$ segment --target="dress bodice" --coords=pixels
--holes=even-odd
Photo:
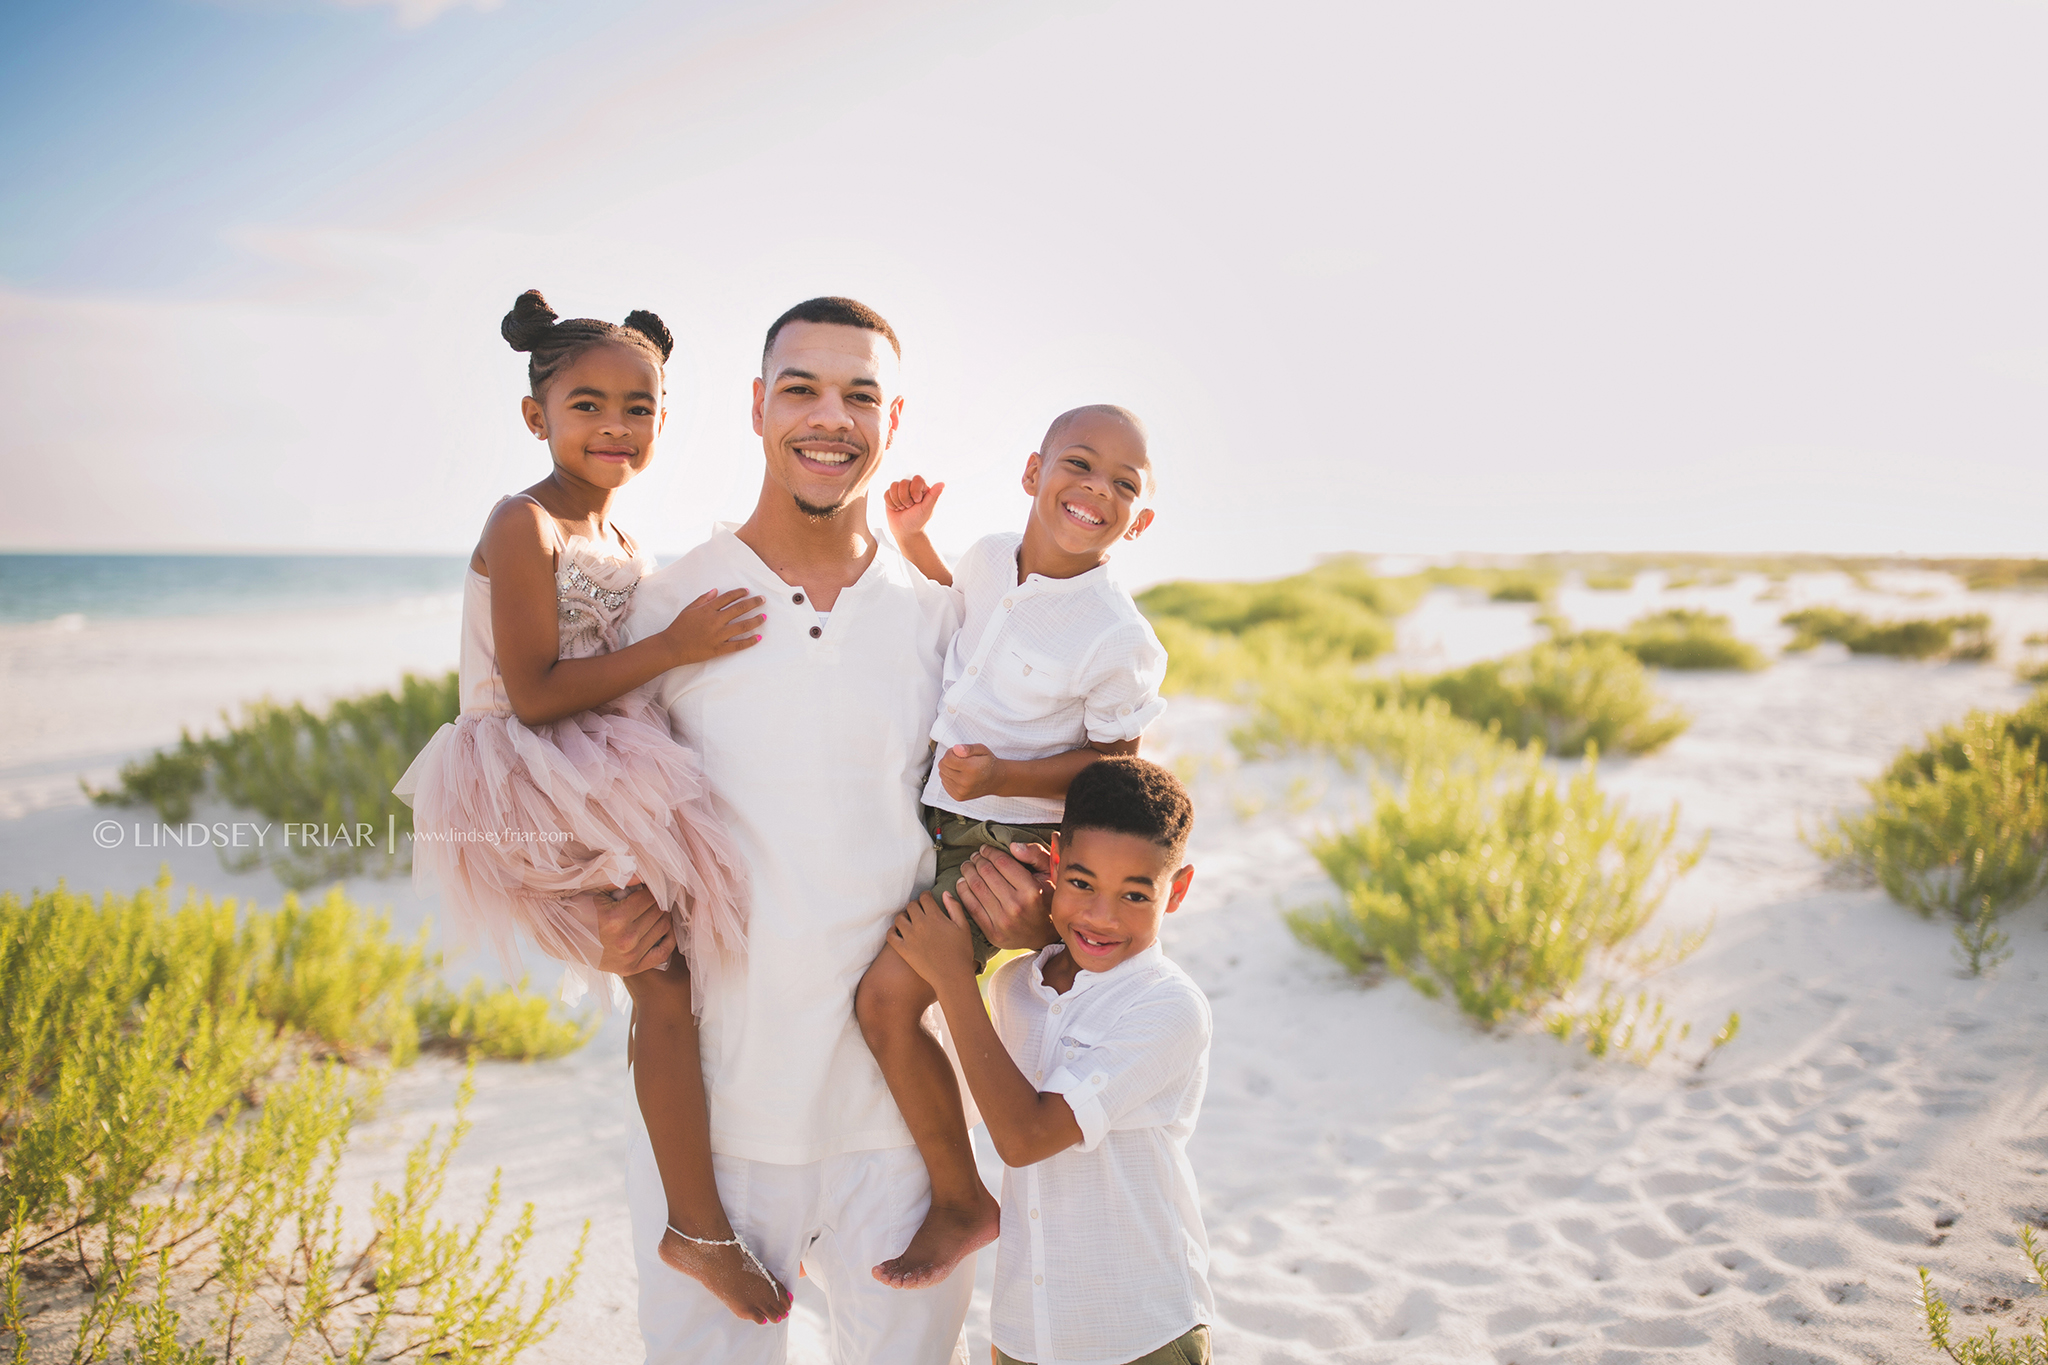
[[[559,658],[585,658],[618,648],[619,633],[639,581],[656,566],[645,552],[629,554],[617,546],[577,535],[558,540],[556,583]],[[463,711],[512,712],[497,660],[492,628],[490,579],[470,568],[465,579],[459,684]]]

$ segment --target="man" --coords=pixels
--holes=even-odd
[[[803,1270],[828,1300],[836,1362],[965,1362],[960,1332],[974,1280],[971,1259],[945,1281],[916,1291],[888,1287],[870,1269],[902,1248],[924,1214],[930,1196],[923,1165],[853,1017],[853,992],[899,908],[932,879],[932,850],[918,815],[945,648],[960,619],[956,600],[878,542],[868,523],[867,491],[901,422],[897,338],[879,314],[849,299],[823,298],[797,305],[770,327],[752,409],[766,464],[754,514],[642,582],[626,633],[634,639],[659,629],[706,589],[744,587],[767,598],[761,644],[722,659],[672,670],[654,684],[677,740],[697,751],[752,877],[750,951],[744,970],[703,988],[702,1051],[718,1189],[735,1230],[786,1285]],[[666,1204],[644,1132],[636,1140],[627,1177],[649,1361],[772,1365],[785,1359],[787,1325],[745,1322],[657,1256]],[[1030,947],[1052,941],[1029,869],[984,860],[968,894],[994,943]],[[665,929],[644,892],[598,912],[605,968],[626,973],[666,959]]]

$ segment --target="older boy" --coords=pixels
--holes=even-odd
[[[1144,728],[1165,709],[1158,692],[1167,657],[1129,595],[1108,576],[1109,555],[1120,541],[1135,539],[1151,524],[1154,476],[1142,424],[1126,409],[1097,404],[1061,414],[1024,465],[1023,488],[1033,498],[1024,531],[984,538],[952,570],[935,554],[924,528],[943,488],[908,479],[888,489],[889,522],[905,558],[936,582],[952,585],[964,604],[964,621],[947,652],[941,703],[930,734],[940,754],[925,788],[926,826],[937,847],[935,895],[952,891],[975,849],[1048,842],[1075,774],[1106,755],[1134,753]],[[876,1279],[906,1290],[940,1282],[962,1258],[997,1236],[999,1210],[975,1170],[961,1099],[951,1066],[920,1020],[936,997],[886,946],[860,985],[856,1003],[860,1027],[926,1163],[934,1194],[922,1223],[902,1253],[873,1267]],[[973,934],[975,966],[983,967],[995,949],[978,930]]]
[[[1061,942],[1003,965],[991,984],[992,1025],[976,988],[970,924],[956,897],[924,895],[898,917],[888,936],[895,953],[933,987],[953,1034],[968,1082],[1005,1167],[991,1327],[999,1365],[1207,1365],[1214,1304],[1206,1278],[1208,1247],[1186,1149],[1205,1090],[1211,1019],[1206,997],[1157,945],[1161,921],[1185,898],[1194,869],[1182,861],[1193,816],[1187,793],[1170,772],[1136,757],[1118,757],[1088,766],[1073,780],[1057,842],[1050,916]]]

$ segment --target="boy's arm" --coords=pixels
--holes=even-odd
[[[965,1077],[1001,1159],[1010,1167],[1026,1167],[1082,1142],[1084,1134],[1066,1098],[1037,1091],[1011,1057],[996,1032],[976,985],[966,916],[950,893],[942,907],[928,892],[899,915],[888,936],[899,955],[933,986],[946,1018]]]
[[[950,587],[954,583],[951,571],[936,551],[925,530],[943,488],[944,482],[928,486],[920,475],[890,484],[884,494],[887,521],[899,550],[909,562],[931,581]]]
[[[1009,760],[998,758],[984,745],[952,745],[938,757],[938,768],[942,784],[951,798],[964,801],[983,796],[1032,797],[1061,800],[1077,773],[1104,756],[1138,753],[1140,738],[1113,742],[1092,742],[1084,747],[1041,759]]]

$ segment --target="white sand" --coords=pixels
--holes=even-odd
[[[1542,1035],[1486,1036],[1397,980],[1366,988],[1292,942],[1274,911],[1332,894],[1301,842],[1365,800],[1364,784],[1314,759],[1239,766],[1229,752],[1224,708],[1183,699],[1160,730],[1156,753],[1199,763],[1196,891],[1169,925],[1167,948],[1211,993],[1217,1022],[1209,1098],[1193,1147],[1215,1256],[1220,1361],[1900,1362],[1929,1360],[1913,1310],[1914,1266],[1925,1263],[1958,1306],[2011,1297],[2015,1308],[1958,1322],[2033,1321],[2012,1238],[2017,1221],[2048,1222],[2048,939],[2038,905],[2008,920],[2017,956],[1987,980],[1962,980],[1950,960],[1948,926],[1924,923],[1872,891],[1829,888],[1796,831],[1857,793],[1896,748],[1972,706],[2012,707],[2026,696],[2004,668],[1899,664],[1823,650],[1755,675],[1663,675],[1658,685],[1697,719],[1663,754],[1603,764],[1603,783],[1645,812],[1682,802],[1686,830],[1713,832],[1712,850],[1661,917],[1677,928],[1717,919],[1706,948],[1653,983],[1706,1032],[1739,1008],[1742,1037],[1697,1074],[1698,1039],[1648,1069],[1591,1059]],[[402,667],[446,666],[454,622],[359,613],[256,630],[228,620],[107,627],[89,641],[13,632],[0,645],[0,703],[8,717],[0,782],[0,885],[131,886],[154,875],[158,851],[98,850],[70,779],[253,694],[323,696],[391,682]],[[638,1360],[618,1170],[633,1116],[616,1022],[584,1053],[554,1064],[485,1067],[449,1207],[468,1208],[501,1163],[508,1200],[538,1205],[537,1270],[561,1264],[587,1215],[593,1228],[580,1291],[536,1361]],[[1780,611],[1822,597],[1892,616],[1993,606],[2004,638],[2048,628],[2048,599],[2027,596],[1905,598],[1800,578],[1785,602],[1751,603],[1759,583],[1668,593],[1564,593],[1564,609],[1587,626],[1682,602],[1734,611],[1747,634],[1770,643]],[[344,1200],[359,1209],[369,1180],[395,1178],[406,1146],[447,1113],[457,1068],[432,1059],[395,1078],[383,1116],[357,1131]],[[1402,657],[1443,666],[1521,644],[1533,611],[1440,594],[1403,624]],[[171,857],[178,878],[274,903],[279,888],[263,874],[228,876],[205,850]],[[402,883],[361,880],[351,891],[411,924],[428,911]],[[792,1360],[824,1360],[823,1319],[801,1285]],[[968,1330],[974,1360],[986,1358],[987,1256]]]

